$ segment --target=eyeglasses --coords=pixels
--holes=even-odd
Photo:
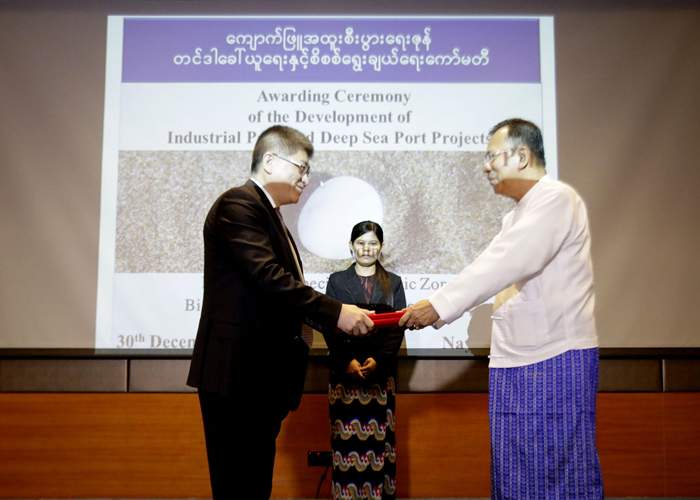
[[[483,161],[483,165],[491,165],[493,161],[501,155],[505,153],[507,157],[513,154],[513,152],[518,148],[511,148],[493,152],[488,151],[484,154]]]
[[[270,153],[270,154],[296,167],[299,171],[300,176],[303,177],[311,174],[311,166],[307,163],[297,163],[289,159],[279,155],[273,152]]]

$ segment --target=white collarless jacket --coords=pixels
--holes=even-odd
[[[545,360],[572,349],[592,348],[598,345],[594,314],[593,272],[590,251],[590,236],[585,203],[572,187],[544,175],[504,218],[501,231],[481,254],[454,279],[434,294],[429,300],[444,322],[449,323],[496,294],[494,305],[490,358],[490,368],[523,366]]]

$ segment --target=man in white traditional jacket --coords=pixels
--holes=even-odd
[[[536,124],[520,119],[509,119],[492,128],[483,168],[495,193],[515,199],[516,205],[504,218],[501,230],[484,251],[453,280],[429,298],[410,307],[399,323],[413,329],[449,323],[495,295],[489,369],[489,413],[491,444],[492,498],[543,499],[603,499],[603,489],[596,443],[596,396],[598,380],[598,343],[594,315],[593,273],[587,212],[583,201],[573,188],[547,176],[542,134]]]

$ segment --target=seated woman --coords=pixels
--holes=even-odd
[[[329,390],[329,411],[331,427],[332,468],[332,498],[337,499],[394,499],[396,493],[395,409],[395,379],[397,367],[397,355],[403,339],[404,329],[395,327],[377,329],[365,337],[352,337],[344,335],[326,336],[330,354],[331,371]],[[364,220],[353,227],[350,239],[350,249],[355,261],[347,270],[330,274],[326,294],[345,303],[353,303],[378,313],[403,309],[407,306],[401,277],[386,271],[379,261],[383,243],[383,232],[378,223]]]

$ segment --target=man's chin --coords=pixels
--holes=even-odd
[[[294,188],[290,194],[290,203],[293,204],[299,203],[298,202],[301,196],[301,192]]]

